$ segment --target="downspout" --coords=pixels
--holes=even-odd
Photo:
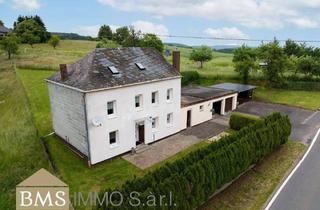
[[[89,133],[88,125],[87,112],[86,97],[86,93],[83,93],[84,108],[85,118],[86,134],[87,138],[85,139],[87,139],[88,151],[88,166],[91,167],[91,152],[90,148]]]

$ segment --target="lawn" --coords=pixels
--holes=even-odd
[[[288,90],[272,89],[268,89],[263,87],[259,87],[255,92],[254,95],[254,99],[257,100],[265,102],[277,103],[282,104],[300,107],[303,108],[315,110],[319,108],[320,108],[320,91],[292,91]]]
[[[270,196],[287,173],[303,155],[305,148],[303,144],[294,141],[290,141],[279,149],[266,157],[251,170],[243,175],[226,189],[212,198],[199,208],[197,209],[204,210],[218,209],[229,210],[239,210],[237,209],[255,210],[262,209]]]
[[[20,81],[16,76],[13,68],[9,62],[5,60],[3,56],[0,55],[0,114],[0,123],[1,127],[0,132],[0,203],[1,209],[15,209],[15,187],[26,178],[42,168],[48,169],[49,167],[45,154],[40,143],[30,110],[27,97],[26,97],[24,89]]]

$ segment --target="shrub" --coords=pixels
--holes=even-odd
[[[186,71],[181,73],[182,75],[182,81],[181,79],[182,86],[186,86],[192,84],[199,84],[200,82],[200,74],[196,71]]]
[[[209,198],[215,191],[231,181],[248,169],[251,165],[255,164],[268,154],[287,141],[291,131],[291,125],[287,116],[282,116],[277,112],[266,118],[244,128],[232,135],[225,137],[218,141],[210,144],[206,147],[202,148],[190,153],[184,157],[150,172],[144,176],[127,182],[119,189],[112,189],[121,193],[123,201],[119,207],[111,206],[109,200],[117,205],[122,198],[116,197],[111,197],[98,206],[97,209],[165,209],[194,209]],[[135,192],[141,202],[139,206],[132,207],[132,202],[138,202],[130,196],[131,192]],[[155,196],[155,206],[149,206],[143,205],[153,197],[149,196]],[[101,197],[107,192],[112,191],[110,189],[99,192]],[[162,206],[159,206],[159,199],[161,195]]]
[[[229,123],[230,128],[235,130],[239,130],[249,125],[256,122],[261,119],[260,118],[256,116],[247,114],[239,113],[235,112],[231,115]]]

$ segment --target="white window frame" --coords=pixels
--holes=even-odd
[[[120,131],[117,130],[109,132],[108,138],[109,142],[108,140],[110,147],[115,147],[119,145],[119,132]],[[115,142],[113,143],[111,143],[111,138],[110,137],[111,133],[115,133]]]
[[[151,94],[151,103],[152,105],[156,105],[159,104],[159,91],[153,91]],[[153,94],[155,96],[154,101],[153,103]]]
[[[172,126],[173,124],[173,113],[168,113],[167,116],[166,121],[168,126]]]
[[[159,122],[159,118],[157,117],[153,117],[151,121],[151,125],[153,130],[159,129],[158,128]]]
[[[112,101],[108,101],[107,104],[107,116],[110,117],[117,115],[116,114],[116,101],[114,100]],[[111,103],[112,103],[113,107],[112,106],[113,112],[114,113],[110,114],[108,113],[109,107],[108,109],[108,104]]]
[[[134,103],[135,109],[141,110],[143,107],[143,98],[142,94],[137,94],[139,95],[136,95],[134,99]],[[139,105],[137,108],[136,103],[136,97],[139,97]]]
[[[168,102],[172,102],[173,96],[173,88],[169,88],[168,90],[167,88],[166,95],[166,101]],[[169,95],[169,100],[168,98]]]
[[[200,113],[201,112],[204,111],[204,105],[200,105],[199,108]]]

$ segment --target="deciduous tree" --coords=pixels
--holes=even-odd
[[[210,61],[213,57],[212,53],[212,49],[209,47],[205,46],[201,46],[200,48],[195,50],[191,53],[190,58],[191,60],[200,62],[201,66],[199,67],[203,68],[203,63],[207,61]]]
[[[156,35],[152,34],[146,34],[146,36],[145,34],[141,40],[141,42],[140,46],[145,47],[149,47],[157,49],[160,53],[163,53],[164,47],[164,46],[160,38],[159,39]]]
[[[102,25],[99,30],[98,34],[98,38],[101,39],[105,39],[112,40],[112,31],[110,27],[111,26],[106,25]]]
[[[18,37],[12,34],[10,34],[6,36],[0,41],[1,48],[8,54],[8,59],[11,59],[12,55],[13,54],[17,54],[19,46],[19,41]]]
[[[241,76],[244,83],[247,83],[249,78],[250,73],[258,67],[256,63],[256,60],[257,58],[255,50],[251,48],[244,45],[240,46],[242,47],[236,49],[234,52],[233,62],[235,67],[235,71],[237,71],[240,75]]]
[[[54,49],[59,45],[60,41],[60,37],[56,35],[53,35],[48,42],[50,46],[51,45]]]

